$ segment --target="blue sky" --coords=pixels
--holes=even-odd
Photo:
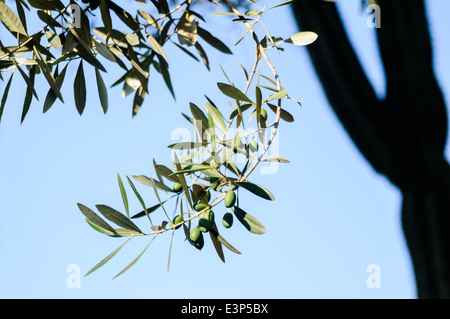
[[[68,266],[77,265],[83,274],[123,243],[123,239],[109,238],[92,230],[76,206],[80,202],[92,208],[97,204],[105,204],[124,211],[115,174],[155,176],[151,160],[170,165],[170,153],[166,146],[175,142],[171,137],[175,129],[187,127],[181,112],[188,113],[188,102],[205,103],[204,94],[219,102],[225,111],[228,106],[215,85],[225,80],[218,63],[238,84],[244,81],[237,60],[250,69],[253,51],[251,42],[244,42],[233,50],[234,56],[219,55],[205,45],[213,68],[209,73],[202,64],[180,54],[173,46],[166,49],[177,100],[173,100],[158,74],[154,73],[150,81],[150,94],[137,117],[131,119],[131,98],[122,99],[120,89],[109,90],[109,112],[104,116],[98,101],[94,70],[85,68],[88,83],[88,104],[82,117],[77,114],[72,97],[72,83],[76,65],[69,69],[63,89],[66,104],[57,102],[49,112],[42,114],[42,103],[33,103],[25,122],[20,126],[24,89],[23,81],[16,77],[0,127],[0,297],[5,298],[415,298],[414,279],[400,224],[401,194],[382,176],[376,174],[354,146],[330,108],[303,47],[287,47],[283,54],[270,53],[284,86],[292,96],[304,102],[302,107],[288,102],[285,107],[295,116],[295,123],[281,123],[279,153],[292,161],[280,166],[277,174],[261,174],[257,169],[250,180],[269,188],[277,200],[272,202],[241,192],[243,208],[263,222],[268,232],[263,235],[254,235],[238,224],[222,232],[223,236],[241,251],[241,256],[225,250],[226,264],[220,261],[208,239],[202,252],[185,243],[182,231],[174,233],[170,272],[166,271],[170,235],[159,236],[135,265],[123,275],[113,280],[114,276],[141,252],[150,238],[135,238],[101,269],[82,279],[80,288],[68,288]],[[351,38],[363,64],[378,93],[382,96],[384,80],[372,30],[366,27],[366,13],[360,9],[360,1],[346,1],[340,5]],[[450,89],[449,47],[446,32],[448,25],[446,17],[450,4],[444,0],[427,1],[434,47],[436,75],[447,100]],[[286,37],[298,32],[292,14],[286,6],[267,15],[265,21],[272,33]],[[208,29],[231,47],[245,30],[227,28],[227,17],[222,17]],[[377,264],[381,272],[381,288],[369,288],[366,283],[369,274],[367,266]],[[151,205],[157,202],[152,189],[136,183],[147,204]],[[128,188],[131,212],[141,211],[140,205]],[[112,71],[103,77],[108,86],[122,74]],[[37,85],[43,102],[47,86]],[[148,228],[143,218],[137,225]],[[206,15],[208,23],[214,18]]]

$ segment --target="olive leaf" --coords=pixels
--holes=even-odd
[[[124,228],[141,233],[143,232],[131,221],[131,220],[121,213],[114,209],[108,206],[104,205],[96,205],[96,207],[104,217],[118,225]]]
[[[233,183],[251,192],[256,195],[268,200],[275,200],[275,199],[272,193],[268,190],[260,185],[248,182],[235,182]]]
[[[243,210],[237,206],[234,206],[232,209],[234,213],[237,218],[246,229],[252,233],[257,234],[264,234],[266,231],[265,227],[253,216],[247,213]]]
[[[123,247],[131,238],[131,237],[128,239],[121,245],[106,257],[103,259],[86,273],[84,276],[85,277],[87,276],[102,266],[107,262],[120,251]]]
[[[308,45],[314,42],[318,37],[318,36],[315,32],[307,31],[303,31],[293,35],[284,41],[287,43],[291,43],[291,44],[303,46]]]
[[[231,85],[224,83],[220,83],[220,82],[216,84],[223,94],[239,101],[244,101],[248,102],[253,103],[251,99],[250,99],[241,91],[237,88]]]
[[[189,12],[185,12],[180,19],[177,25],[177,31],[178,39],[181,45],[193,46],[197,41],[197,24],[195,21],[195,17],[191,14]]]
[[[91,223],[92,224],[112,234],[117,234],[115,230],[99,216],[89,208],[82,204],[79,203],[77,204],[80,210]]]

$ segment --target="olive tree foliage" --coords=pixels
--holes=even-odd
[[[124,206],[122,212],[106,205],[95,205],[100,215],[79,202],[78,207],[91,227],[104,235],[117,238],[127,238],[120,246],[91,269],[86,275],[91,273],[106,263],[134,237],[147,236],[149,241],[145,249],[116,276],[128,270],[143,254],[156,237],[168,233],[172,236],[178,230],[184,232],[186,241],[198,250],[204,247],[204,237],[208,234],[220,259],[225,262],[223,246],[235,253],[241,253],[222,236],[222,232],[233,225],[235,219],[253,234],[265,234],[265,228],[257,218],[244,210],[245,204],[239,200],[239,190],[249,192],[266,200],[274,200],[274,195],[266,188],[250,181],[250,176],[261,162],[289,162],[285,157],[268,155],[268,151],[277,133],[280,121],[293,122],[293,117],[281,104],[285,101],[297,102],[283,86],[275,68],[269,57],[269,51],[282,52],[286,45],[308,45],[318,37],[314,32],[304,31],[288,37],[273,36],[263,21],[264,14],[293,1],[285,1],[268,8],[262,7],[255,1],[249,0],[243,13],[230,1],[211,1],[202,4],[212,6],[214,19],[228,19],[230,28],[242,28],[242,34],[235,45],[248,36],[254,43],[254,64],[247,67],[241,65],[245,79],[245,87],[236,87],[227,76],[228,83],[217,82],[218,93],[229,99],[232,108],[222,108],[207,96],[202,108],[195,102],[189,102],[189,115],[182,113],[195,132],[193,141],[176,143],[168,146],[175,162],[167,166],[153,161],[155,178],[144,175],[122,177],[117,173],[118,183]],[[194,8],[194,0],[168,2],[164,0],[135,0],[143,6],[136,12],[128,12],[116,2],[108,0],[88,1],[63,1],[18,0],[0,2],[0,18],[4,28],[13,35],[14,43],[4,43],[0,40],[0,79],[7,83],[2,92],[0,116],[6,104],[14,75],[21,77],[26,83],[22,115],[23,121],[33,99],[39,100],[34,84],[40,76],[49,84],[43,104],[43,112],[48,111],[57,100],[64,101],[61,90],[69,63],[77,64],[77,70],[73,79],[73,96],[77,110],[81,115],[86,105],[86,88],[85,67],[94,68],[101,107],[106,114],[108,107],[108,90],[102,76],[107,70],[106,64],[123,69],[123,75],[111,85],[123,85],[123,95],[134,94],[131,114],[136,115],[148,93],[148,84],[151,67],[160,73],[169,90],[174,94],[169,73],[170,58],[163,47],[170,42],[184,53],[209,66],[207,54],[202,45],[206,43],[224,54],[231,54],[229,47],[207,30],[205,20]],[[135,186],[136,182],[152,187],[158,201],[156,205],[148,206]],[[34,13],[42,22],[42,27],[32,35],[28,32],[26,17]],[[142,212],[131,213],[129,206],[130,194],[142,205]],[[90,16],[101,16],[102,26],[90,29]],[[114,27],[119,18],[128,29],[122,32]],[[213,210],[219,205],[225,215],[216,217]],[[261,63],[272,73],[264,75],[261,71]],[[255,25],[261,25],[262,34],[257,34]],[[137,219],[145,221],[146,226],[138,226]],[[253,123],[254,129],[245,128],[246,123]]]

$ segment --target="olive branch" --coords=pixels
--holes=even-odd
[[[137,262],[159,235],[170,232],[171,236],[167,269],[169,270],[174,232],[182,228],[187,242],[199,250],[204,247],[204,234],[208,233],[219,258],[225,263],[223,246],[237,254],[242,253],[224,238],[218,224],[226,229],[233,226],[235,218],[251,233],[263,234],[267,231],[262,223],[244,210],[238,192],[242,189],[271,202],[276,199],[268,189],[249,180],[250,176],[261,162],[290,162],[282,156],[266,156],[278,132],[280,121],[293,122],[293,116],[281,106],[283,100],[299,101],[289,96],[289,91],[282,87],[280,78],[268,55],[268,51],[282,52],[285,44],[308,45],[318,37],[314,32],[300,32],[286,39],[272,36],[261,18],[266,12],[292,2],[286,1],[267,9],[252,0],[248,0],[255,8],[242,13],[231,1],[225,0],[226,12],[213,12],[213,16],[225,16],[246,29],[235,45],[250,35],[255,45],[254,60],[250,73],[242,66],[246,83],[242,90],[235,86],[222,69],[229,83],[217,82],[217,88],[228,100],[233,109],[228,117],[208,96],[203,109],[193,102],[188,103],[191,115],[181,114],[194,128],[194,141],[176,143],[169,146],[175,162],[169,167],[152,160],[156,178],[143,175],[122,178],[118,172],[117,177],[125,213],[105,205],[95,205],[100,215],[81,203],[78,207],[89,225],[97,231],[111,237],[128,239],[88,271],[86,277],[110,260],[134,237],[151,237],[144,250],[113,278],[120,276]],[[163,48],[166,43],[171,43],[194,59],[199,60],[188,48],[195,48],[202,62],[209,68],[209,62],[205,51],[199,42],[200,38],[224,54],[231,54],[231,50],[220,40],[203,28],[204,18],[192,9],[193,0],[185,0],[170,9],[166,0],[152,1],[158,9],[159,18],[154,18],[149,12],[138,10],[138,15],[146,21],[142,23],[112,1],[82,1],[89,4],[81,12],[81,29],[61,27],[61,34],[55,38],[55,20],[68,9],[57,0],[44,3],[40,1],[29,1],[47,15],[44,19],[46,25],[32,38],[25,34],[23,13],[18,17],[4,4],[0,3],[0,17],[7,28],[19,41],[18,46],[6,47],[0,42],[0,71],[19,70],[27,84],[27,89],[22,117],[23,121],[33,96],[37,97],[33,84],[37,70],[41,70],[50,86],[44,105],[44,112],[48,111],[58,97],[63,101],[60,91],[68,64],[80,59],[74,82],[74,93],[76,108],[81,115],[87,102],[83,60],[94,67],[101,106],[106,114],[108,107],[108,93],[100,73],[106,69],[100,61],[100,57],[121,67],[125,72],[111,87],[123,84],[122,94],[126,96],[134,92],[132,116],[137,114],[148,92],[149,72],[151,65],[161,74],[170,92],[175,97],[168,70],[169,58]],[[134,181],[152,188],[159,203],[148,208]],[[90,34],[87,13],[99,8],[104,27],[94,28],[95,36]],[[141,205],[143,210],[131,217],[126,182]],[[132,31],[127,33],[113,29],[110,10],[114,12]],[[133,220],[146,217],[150,225],[150,231],[141,230]],[[223,201],[226,211],[220,224],[214,212]],[[12,73],[2,98],[0,112],[1,116],[12,79]],[[163,221],[159,224],[153,222],[154,212],[163,210]],[[272,74],[268,77],[257,70],[263,62]],[[40,46],[37,40],[45,33],[49,42],[47,47]],[[248,132],[245,128],[245,122],[256,121],[256,128]],[[62,56],[53,59],[49,49],[60,50],[62,46]],[[260,25],[266,33],[260,40],[254,28]],[[167,210],[167,204],[175,200],[175,209],[171,215]],[[32,53],[31,58],[17,58],[23,53]],[[29,66],[29,77],[19,66]],[[273,122],[269,123],[269,111],[274,114]],[[254,88],[254,99],[249,96],[250,88]],[[241,158],[245,158],[243,167],[237,165]],[[67,62],[60,73],[58,64]],[[50,17],[52,10],[58,12],[55,18]],[[161,199],[160,191],[169,195]],[[214,0],[209,0],[215,5],[223,6]],[[59,38],[64,38],[63,43],[57,43]],[[41,51],[49,58],[44,60]],[[268,81],[265,86],[260,81]],[[114,228],[108,221],[118,226]],[[27,46],[32,41],[33,47]],[[172,39],[176,35],[178,41]]]

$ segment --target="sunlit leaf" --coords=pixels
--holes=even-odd
[[[197,24],[193,15],[188,12],[185,12],[180,19],[177,25],[177,33],[180,44],[190,46],[194,45],[197,41]]]
[[[219,82],[217,84],[222,93],[229,97],[230,97],[239,101],[244,101],[248,102],[253,103],[251,99],[250,99],[241,91],[237,88],[231,85],[224,83]]]
[[[0,1],[0,19],[8,30],[14,35],[14,33],[18,33],[27,36],[27,33],[23,25],[20,20],[15,14],[5,3]]]
[[[291,44],[303,46],[308,45],[314,42],[318,37],[318,36],[315,32],[307,31],[303,31],[293,35],[286,40],[284,41],[287,43],[291,43]]]
[[[161,182],[148,177],[144,175],[140,175],[138,176],[132,175],[133,178],[137,181],[143,184],[148,186],[155,187],[164,191],[169,192],[175,192],[173,189],[167,186]]]
[[[264,234],[266,231],[265,227],[253,216],[247,213],[243,210],[240,208],[236,206],[235,205],[232,209],[235,215],[248,231],[255,234]]]

